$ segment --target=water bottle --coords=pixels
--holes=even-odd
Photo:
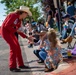
[[[67,52],[68,58],[72,58],[71,50],[68,50]]]

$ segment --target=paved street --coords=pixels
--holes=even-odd
[[[1,38],[0,39],[0,75],[51,75],[51,74],[51,72],[47,73],[44,72],[44,64],[38,64],[37,61],[38,60],[36,56],[33,54],[33,50],[37,49],[39,47],[37,46],[32,47],[34,48],[30,48],[26,47],[28,46],[27,40],[20,37],[19,40],[22,51],[23,59],[24,59],[24,63],[27,65],[30,65],[28,66],[32,68],[30,69],[25,69],[21,71],[23,72],[19,72],[15,73],[9,71],[8,62],[9,54],[9,50],[8,46],[5,41]],[[70,66],[71,65],[66,62],[65,62],[61,64],[60,64],[57,70],[53,71],[53,73],[60,73],[64,71],[66,74],[62,74],[65,75],[67,74],[68,75],[64,70],[67,70]],[[75,67],[71,69],[73,70],[74,69],[74,72],[70,75],[76,75],[75,71],[76,73],[76,68],[75,68]],[[67,45],[66,43],[64,46],[64,44],[61,46],[65,48]],[[56,74],[58,75],[63,75],[61,74]],[[74,39],[73,43],[75,41]],[[52,75],[56,75],[54,74],[52,74]],[[76,66],[76,63],[75,64]]]
[[[8,63],[9,53],[9,48],[5,41],[1,38],[0,39],[0,75],[32,75],[32,74],[31,70],[22,70],[22,72],[18,73],[13,73],[9,71]],[[21,46],[23,56],[24,62],[27,62],[27,60],[24,50],[23,46]],[[22,45],[22,42],[19,43]],[[28,64],[27,63],[27,65],[28,65]]]

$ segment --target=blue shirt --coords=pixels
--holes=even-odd
[[[73,5],[69,5],[67,8],[67,13],[71,15],[70,16],[76,15],[75,14],[75,7]]]

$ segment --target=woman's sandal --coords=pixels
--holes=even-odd
[[[49,69],[47,68],[46,67],[44,71],[46,72],[50,72],[54,70],[54,68]]]

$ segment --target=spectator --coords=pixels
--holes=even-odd
[[[75,22],[72,28],[70,35],[65,39],[63,39],[61,43],[68,43],[66,42],[71,43],[73,38],[73,37],[75,33],[76,22]]]
[[[47,55],[46,50],[45,52],[44,44],[41,46],[39,45],[39,48],[36,50],[34,50],[34,53],[39,59],[38,63],[43,63]],[[40,32],[40,39],[38,43],[34,43],[37,44],[39,43],[40,45],[40,43],[42,39],[42,38],[45,34],[47,32],[44,31],[42,32]]]
[[[38,31],[39,32],[46,30],[45,31],[47,30],[44,25],[40,22],[39,21],[36,27],[36,28]]]
[[[37,22],[32,18],[31,21],[32,28],[35,27],[36,27]]]
[[[70,16],[74,16],[75,14],[76,9],[71,2],[68,2],[67,12]]]
[[[29,21],[27,21],[25,27],[27,34],[31,33],[32,29],[31,25]]]
[[[54,28],[52,27],[54,27],[53,23],[54,24],[53,16],[53,12],[48,4],[45,8],[47,13],[47,16],[46,21],[48,25],[48,27]]]
[[[60,32],[59,20],[58,9],[56,8],[55,18],[57,29],[58,27],[58,32]]]
[[[62,39],[68,38],[66,37],[68,36],[67,33],[71,34],[70,33],[74,23],[74,21],[70,19],[70,15],[68,14],[66,14],[62,17],[64,22],[63,26],[62,35]]]

